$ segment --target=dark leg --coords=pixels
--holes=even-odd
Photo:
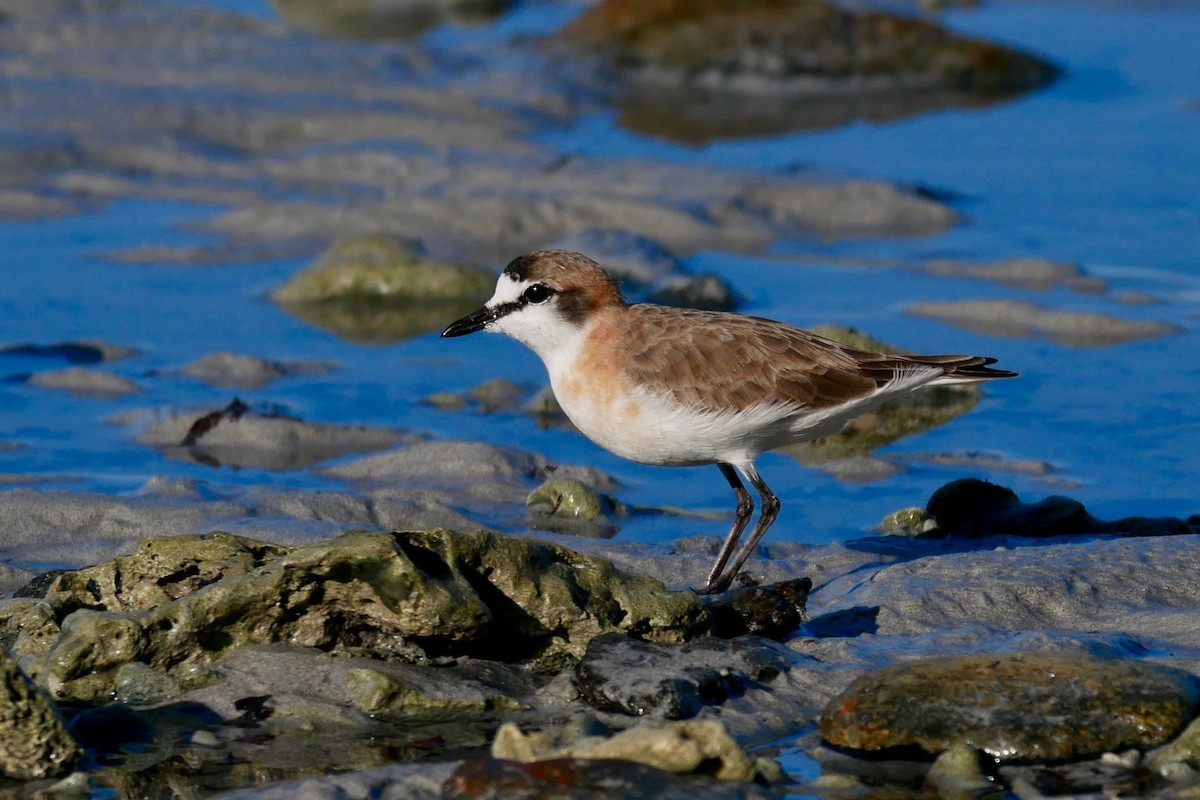
[[[720,550],[716,560],[703,587],[698,590],[701,594],[722,591],[728,580],[721,584],[717,582],[721,572],[737,544],[754,509],[753,500],[733,467],[720,461],[717,465],[733,490],[737,501],[735,521]]]
[[[777,517],[781,504],[778,498],[762,479],[752,463],[740,468],[760,495],[762,503],[762,511],[754,529],[737,554],[730,569],[726,571],[720,582],[713,584],[710,576],[710,584],[705,588],[711,591],[717,592],[726,590],[733,579],[760,542]]]

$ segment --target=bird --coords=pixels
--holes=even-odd
[[[527,346],[544,362],[554,394],[568,418],[590,440],[623,458],[644,464],[668,466],[716,465],[732,489],[736,500],[734,522],[699,593],[724,593],[777,518],[782,503],[759,474],[754,462],[767,451],[837,433],[850,420],[890,399],[930,386],[968,384],[1018,376],[1015,372],[990,367],[995,358],[963,355],[899,355],[859,350],[778,321],[741,314],[626,302],[616,279],[594,260],[580,253],[551,249],[531,252],[512,259],[500,274],[493,296],[482,307],[449,324],[440,335],[446,339],[482,331],[504,333]],[[743,477],[755,488],[761,503],[759,518],[743,542],[742,537],[755,509]]]

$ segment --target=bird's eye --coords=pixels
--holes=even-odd
[[[528,287],[522,294],[522,300],[528,303],[538,304],[543,303],[549,299],[553,294],[553,290],[543,284],[537,283]]]

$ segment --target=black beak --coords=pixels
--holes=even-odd
[[[485,306],[453,322],[442,332],[441,337],[448,338],[463,336],[483,329],[501,315],[498,310]]]

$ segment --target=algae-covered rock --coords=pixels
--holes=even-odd
[[[602,495],[581,481],[571,478],[554,478],[545,482],[532,491],[527,498],[526,505],[530,513],[530,524],[532,528],[574,535],[596,537],[608,537],[616,534],[617,528],[607,516],[620,510],[611,498]]]
[[[751,781],[757,777],[756,765],[720,722],[713,720],[700,721],[678,721],[635,727],[609,737],[599,736],[585,737],[568,746],[556,747],[545,735],[525,734],[513,723],[505,723],[498,731],[492,746],[492,757],[526,763],[548,759],[572,758],[593,759],[624,759],[680,774],[703,773],[722,780]]]
[[[407,723],[435,723],[480,719],[501,711],[515,711],[525,707],[517,698],[531,694],[536,687],[528,671],[502,664],[472,659],[456,667],[431,667],[398,663],[353,667],[346,672],[347,689],[354,707],[375,718]]]
[[[856,118],[888,119],[935,108],[988,102],[1047,83],[1058,71],[1046,61],[1010,48],[956,34],[931,21],[877,11],[862,11],[824,0],[602,0],[570,23],[558,35],[569,46],[594,51],[628,89],[621,122],[635,129],[693,142],[720,136],[762,135],[791,129],[839,125]]]
[[[472,266],[435,261],[416,254],[391,237],[375,235],[344,240],[334,244],[311,265],[271,292],[271,300],[294,315],[352,341],[388,342],[444,326],[446,322],[478,306],[488,297],[496,279],[492,272]]]
[[[980,391],[975,385],[930,387],[919,392],[891,400],[849,422],[839,433],[783,448],[779,451],[792,456],[807,466],[816,466],[843,459],[867,454],[891,442],[938,427],[971,410],[979,403]],[[833,325],[820,325],[811,329],[814,333],[854,348],[868,351],[903,354],[901,350],[854,329]]]
[[[83,751],[71,736],[63,719],[55,707],[37,686],[23,673],[16,663],[4,650],[0,650],[0,773],[7,777],[26,780],[54,777],[67,773]]]
[[[605,560],[550,545],[487,532],[460,533],[439,529],[392,534],[353,532],[326,543],[295,549],[250,571],[234,570],[184,595],[125,611],[79,609],[61,619],[62,632],[47,650],[27,658],[30,674],[60,697],[91,701],[111,693],[118,668],[135,661],[169,674],[191,665],[209,663],[238,646],[279,642],[324,649],[359,648],[404,656],[415,646],[436,654],[476,654],[507,661],[539,660],[542,664],[579,657],[592,637],[612,630],[657,641],[678,642],[707,631],[708,617],[693,593],[668,591],[658,580],[622,573]],[[116,566],[101,566],[98,575],[116,575]],[[81,578],[62,576],[63,585],[77,585]]]
[[[289,548],[219,532],[203,534],[156,537],[141,541],[133,553],[90,567],[61,574],[50,586],[47,598],[64,616],[80,608],[118,612],[153,608],[189,594],[224,577],[244,575],[286,554]]]
[[[500,13],[509,5],[508,0],[271,0],[271,6],[287,21],[298,28],[342,38],[372,40],[413,36],[440,22],[452,19],[490,16]]]
[[[676,0],[602,0],[567,26],[563,32],[568,39],[601,51],[621,66],[675,70],[690,76],[713,74],[731,81],[742,76],[778,80],[819,76],[833,78],[890,76],[908,82],[978,89],[1034,86],[1052,76],[1056,70],[1041,60],[1003,47],[953,34],[933,22],[878,13],[857,13],[821,0],[749,0],[703,0],[687,3]]]
[[[1196,678],[1184,672],[1131,659],[1105,658],[1076,653],[1023,653],[944,657],[880,668],[864,675],[828,704],[821,716],[821,734],[832,745],[868,751],[915,745],[930,753],[940,753],[962,743],[1000,760],[1051,761],[1082,758],[1130,747],[1145,748],[1161,745],[1180,731],[1195,714],[1198,699]]]

